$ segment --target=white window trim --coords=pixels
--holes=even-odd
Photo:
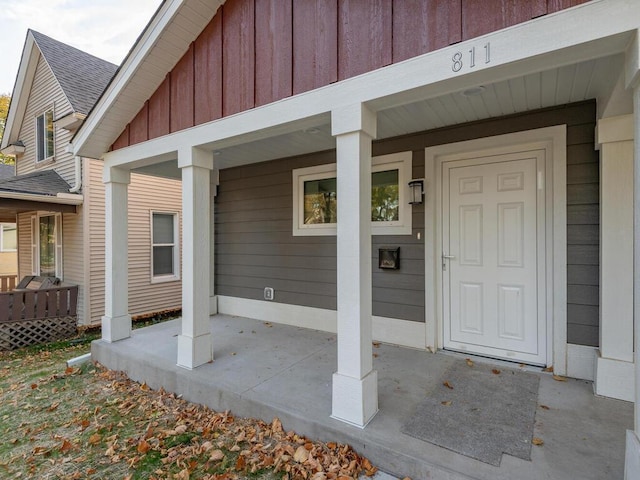
[[[63,245],[62,222],[62,214],[53,212],[39,212],[31,217],[31,243],[32,265],[32,275],[40,275],[39,221],[41,217],[51,216],[55,217],[54,223],[55,243],[55,276],[62,280],[63,278]]]
[[[16,230],[16,234],[17,232],[17,225],[15,224],[0,224],[0,252],[4,253],[15,252],[18,250],[16,249],[9,249],[5,248],[4,243],[4,232],[5,228],[9,229],[10,230]],[[16,239],[17,241],[17,236]]]
[[[398,168],[399,194],[399,220],[391,222],[372,222],[372,235],[412,235],[412,211],[408,201],[408,183],[411,177],[412,167],[412,151],[397,153],[372,157],[372,173]],[[292,170],[293,210],[292,232],[293,236],[327,236],[336,235],[337,229],[336,224],[322,224],[304,225],[304,209],[302,205],[304,197],[304,182],[321,179],[336,177],[336,164],[332,163]]]
[[[175,211],[167,211],[151,210],[149,219],[150,237],[150,283],[153,284],[170,282],[180,280],[180,272],[181,272],[180,257],[179,212]],[[153,252],[155,246],[169,246],[169,244],[153,244],[153,218],[154,214],[173,215],[173,225],[174,241],[173,245],[174,249],[173,253],[174,269],[174,274],[154,275]]]
[[[55,117],[54,107],[52,104],[51,106],[41,111],[39,114],[35,115],[34,121],[35,127],[35,163],[37,167],[45,166],[55,161],[56,139],[56,128],[55,123],[53,120]],[[38,117],[45,115],[50,110],[51,114],[53,125],[53,145],[51,155],[47,156],[40,160],[38,158],[38,143],[39,139],[38,122]],[[40,133],[44,136],[46,135],[44,131]],[[46,140],[45,143],[46,146]]]

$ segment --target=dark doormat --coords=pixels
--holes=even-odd
[[[461,360],[448,369],[425,399],[403,425],[401,431],[406,434],[498,467],[503,453],[530,461],[531,446],[540,378],[535,374],[490,365],[475,363],[471,366]]]

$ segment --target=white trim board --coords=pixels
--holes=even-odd
[[[443,318],[442,283],[440,261],[442,250],[441,195],[442,191],[441,178],[442,163],[473,157],[498,155],[508,153],[515,149],[545,150],[546,164],[544,182],[553,188],[546,188],[547,227],[546,232],[546,290],[539,294],[546,295],[547,343],[547,362],[553,365],[557,375],[567,375],[567,328],[566,305],[567,300],[566,269],[566,124],[544,128],[425,148],[425,180],[427,193],[425,213],[425,272],[432,272],[425,276],[425,294],[426,308],[426,342],[427,348],[435,350],[443,347]]]
[[[337,329],[337,312],[333,310],[265,301],[218,295],[218,313],[238,316],[276,323],[336,333]],[[383,317],[373,316],[373,339],[377,341],[411,348],[424,349],[425,323]]]

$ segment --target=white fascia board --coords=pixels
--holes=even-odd
[[[135,80],[135,76],[148,58],[154,53],[154,49],[183,5],[188,4],[189,0],[169,0],[162,4],[128,55],[89,116],[87,120],[80,128],[73,140],[75,154],[85,156],[83,149],[95,130],[99,128],[110,109],[115,108],[121,94],[130,83]],[[149,94],[149,97],[164,79],[168,71],[157,75],[156,82]],[[142,107],[147,98],[138,98],[139,107],[133,114]],[[216,9],[223,4],[225,0],[217,0],[213,3]],[[96,153],[89,151],[89,156],[93,158],[99,157]],[[191,32],[194,40],[200,32]],[[129,100],[125,103],[130,106],[135,104]],[[143,84],[151,85],[148,80]],[[120,130],[125,127],[125,122]]]
[[[6,121],[4,133],[0,147],[0,149],[3,149],[13,142],[18,140],[19,131],[26,110],[28,98],[35,73],[38,60],[40,53],[30,32],[28,32],[25,42],[11,99],[10,106]]]
[[[167,26],[172,20],[182,4],[186,0],[170,0],[162,4],[119,68],[115,76],[101,96],[87,119],[75,136],[72,142],[75,152],[80,152],[94,129],[100,126],[105,115],[117,100],[120,93],[134,77],[140,66],[150,53]],[[146,99],[141,99],[142,103]]]
[[[173,154],[182,146],[191,146],[220,149],[299,129],[301,121],[320,117],[345,105],[365,103],[374,111],[452,93],[471,87],[624,52],[640,24],[640,3],[627,0],[598,0],[536,19],[416,57],[370,72],[266,105],[105,154],[104,158],[110,166],[123,166],[140,159]],[[477,62],[473,69],[452,70],[452,58],[458,52],[466,52],[475,47],[479,53],[490,42],[491,63]]]
[[[626,53],[625,84],[626,88],[631,89],[635,88],[640,81],[640,31],[636,30],[634,37],[629,44]]]
[[[77,205],[81,205],[83,202],[83,195],[60,193],[56,196],[29,194],[13,192],[6,192],[2,191],[0,194],[0,198],[39,202],[56,204]]]

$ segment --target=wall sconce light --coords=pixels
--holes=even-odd
[[[409,190],[409,204],[414,205],[419,205],[423,203],[424,188],[424,179],[416,179],[408,182]]]

